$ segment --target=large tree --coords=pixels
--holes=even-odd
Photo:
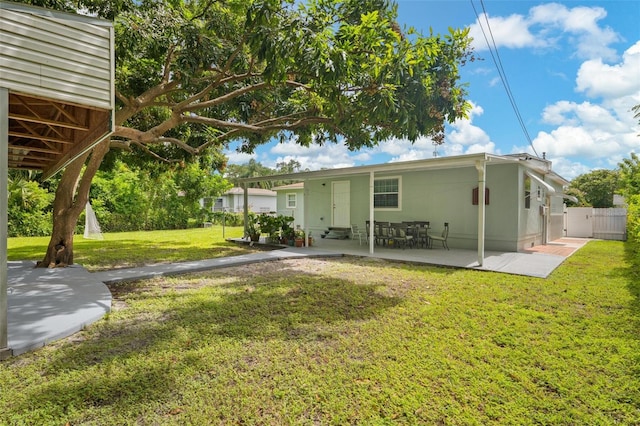
[[[619,186],[619,175],[617,171],[602,169],[598,169],[585,174],[580,175],[573,179],[570,184],[570,189],[578,190],[582,195],[586,205],[598,208],[608,208],[613,207],[613,197],[615,192]]]
[[[86,0],[80,2],[86,9],[115,19],[117,108],[113,138],[71,164],[63,172],[55,198],[53,233],[43,265],[73,262],[73,235],[77,219],[85,204],[92,179],[110,148],[117,147],[148,154],[162,161],[173,161],[238,142],[240,151],[251,152],[258,146],[275,138],[294,139],[299,145],[343,143],[351,150],[373,146],[392,137],[413,140],[425,136],[443,144],[445,122],[464,117],[469,109],[464,88],[459,81],[459,67],[473,58],[467,30],[452,30],[446,35],[422,35],[410,29],[401,29],[396,21],[398,7],[387,0],[310,0],[303,2],[288,0],[191,0],[112,2]],[[65,0],[49,0],[59,7],[65,6]]]

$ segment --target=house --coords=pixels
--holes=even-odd
[[[273,189],[277,194],[277,206],[276,211],[278,215],[289,216],[294,218],[293,226],[304,229],[305,224],[304,219],[304,183],[301,182],[275,187]]]
[[[276,211],[276,192],[267,189],[257,188],[247,188],[248,195],[247,204],[247,210],[256,213],[267,213]],[[245,204],[244,195],[244,190],[238,187],[234,187],[224,193],[216,199],[212,207],[213,211],[223,211],[239,213],[244,211]]]
[[[275,188],[278,195],[278,209],[302,211],[302,219],[298,219],[304,229],[318,235],[329,227],[348,227],[353,223],[364,229],[366,221],[429,221],[434,232],[442,230],[445,222],[449,224],[448,246],[453,247],[478,250],[478,263],[482,265],[485,250],[517,251],[563,237],[563,189],[569,182],[554,172],[550,161],[526,154],[510,155],[481,154],[474,154],[346,168],[323,170],[257,178],[246,178],[243,182],[252,182],[269,179],[278,180],[298,180],[304,185]],[[375,249],[372,240],[369,247],[372,254]]]

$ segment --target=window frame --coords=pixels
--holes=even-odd
[[[531,183],[532,179],[527,175],[525,173],[524,178],[524,183],[523,181],[524,190],[524,208],[528,210],[529,209],[531,208]]]
[[[297,196],[298,194],[294,192],[295,193],[286,193],[285,196],[285,200],[286,208],[289,209],[296,209],[297,207]],[[294,196],[292,200],[290,198],[290,196]],[[293,201],[293,203],[289,203],[291,202],[289,201]]]
[[[374,178],[373,199],[374,197],[374,211],[402,211],[402,175],[397,175],[395,176],[390,176],[380,177]],[[377,193],[380,194],[397,194],[397,206],[393,207],[388,206],[378,207],[375,206],[375,198],[377,194],[375,191],[375,181],[381,181],[384,180],[397,180],[397,192],[389,192]]]

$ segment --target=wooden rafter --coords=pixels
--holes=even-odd
[[[109,132],[111,113],[109,111],[16,93],[10,93],[8,114],[9,122],[9,140],[8,153],[9,167],[19,169],[34,169],[43,171],[45,176],[49,176],[63,166],[78,153],[86,151],[102,136]]]

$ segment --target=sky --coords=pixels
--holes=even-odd
[[[595,169],[614,169],[623,158],[629,158],[631,152],[640,153],[640,127],[630,108],[640,103],[640,0],[577,0],[552,2],[517,0],[506,1],[488,0],[399,0],[398,5],[398,22],[404,28],[413,27],[427,36],[432,28],[435,33],[447,33],[449,28],[470,28],[475,53],[481,60],[469,63],[461,69],[461,82],[467,83],[468,99],[472,105],[470,117],[447,126],[444,144],[435,148],[430,139],[424,138],[412,143],[406,140],[389,140],[373,148],[351,152],[342,145],[301,147],[292,142],[263,144],[253,155],[237,153],[232,145],[226,152],[231,164],[245,164],[252,158],[264,165],[275,169],[277,163],[296,160],[306,169],[334,168],[433,158],[435,149],[438,157],[485,152],[500,155],[525,152],[549,159],[555,172],[569,180]],[[489,51],[484,34],[497,48],[497,53]],[[500,62],[504,71],[500,73],[494,62]],[[512,97],[507,94],[503,81],[507,82]]]

